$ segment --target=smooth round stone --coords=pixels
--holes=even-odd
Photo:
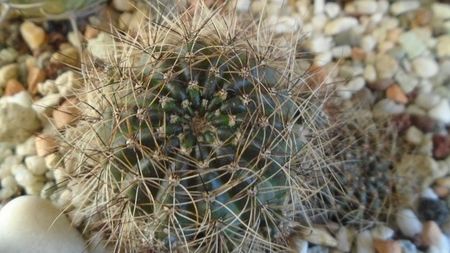
[[[413,237],[421,233],[423,228],[422,224],[417,217],[413,211],[409,209],[405,209],[398,211],[396,215],[396,221],[397,225],[403,234],[409,237]]]
[[[414,59],[412,63],[414,71],[419,77],[428,78],[432,77],[438,73],[439,69],[439,67],[437,63],[434,59],[427,57],[420,57],[415,59]]]
[[[85,243],[80,234],[71,226],[70,222],[63,214],[48,201],[35,196],[22,196],[12,200],[3,207],[0,211],[0,252],[5,253],[58,253],[62,252],[67,253],[76,253],[87,252]]]

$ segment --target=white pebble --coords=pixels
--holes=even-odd
[[[403,104],[399,104],[391,100],[386,98],[381,100],[377,103],[375,105],[373,108],[373,112],[374,116],[379,117],[398,114],[402,113],[405,111],[405,107]]]
[[[321,33],[322,29],[323,29],[327,22],[327,17],[325,15],[321,14],[317,15],[314,15],[311,20],[310,23],[315,31],[319,31]]]
[[[368,230],[367,230],[358,234],[356,244],[356,253],[374,253],[373,244],[373,240],[371,234]]]
[[[44,158],[40,156],[29,156],[25,158],[25,163],[29,171],[30,170],[33,174],[38,175],[44,175],[47,170],[47,169]]]
[[[325,5],[325,12],[331,20],[338,16],[341,10],[340,7],[340,5],[334,2],[327,2]]]
[[[48,201],[31,196],[22,196],[9,201],[0,211],[0,252],[11,253],[25,253],[34,252],[57,253],[63,252],[68,253],[76,253],[85,252],[86,246],[79,232],[72,227],[70,221],[57,209]]]
[[[372,0],[361,0],[357,1],[354,1],[346,5],[346,6],[345,10],[349,13],[353,14],[366,15],[375,14],[373,13],[377,12],[378,6],[376,1]]]
[[[371,230],[372,237],[376,239],[384,240],[388,240],[392,238],[394,235],[394,231],[393,229],[383,225],[379,225],[377,226]]]
[[[366,81],[370,83],[373,82],[375,82],[377,79],[377,75],[376,70],[374,66],[370,64],[369,64],[365,67],[363,75]]]
[[[332,43],[332,38],[322,36],[312,37],[308,44],[306,45],[311,52],[316,53],[321,53],[330,50]]]
[[[315,0],[314,3],[314,14],[322,14],[324,12],[325,4],[325,0]]]
[[[396,217],[396,222],[398,227],[404,235],[405,235],[409,237],[413,237],[416,235],[421,233],[423,228],[422,224],[413,211],[409,209],[402,209],[397,212]]]
[[[361,40],[361,48],[367,53],[368,53],[372,52],[375,48],[377,44],[377,42],[375,38],[373,36],[369,35],[365,35]]]
[[[419,77],[428,78],[432,77],[438,73],[439,69],[437,62],[433,59],[429,57],[419,57],[415,59],[414,59],[412,63],[414,71]]]
[[[282,17],[274,16],[270,16],[272,17],[268,18],[267,22],[272,31],[278,34],[289,33],[291,33],[297,31],[300,27],[300,20],[297,18],[290,16],[280,16]]]
[[[352,50],[350,46],[348,45],[343,45],[341,46],[333,47],[331,50],[333,57],[338,58],[336,59],[342,58],[346,58],[351,56],[352,52]]]
[[[41,181],[36,181],[34,184],[25,186],[25,191],[27,195],[31,195],[40,196],[41,194],[41,192],[44,186],[44,183]]]
[[[419,129],[414,126],[410,126],[406,132],[406,136],[405,137],[408,142],[413,144],[416,145],[420,144],[422,142],[423,138],[423,134]]]
[[[237,0],[236,4],[236,8],[238,11],[245,12],[249,10],[251,2],[250,0]]]
[[[343,227],[340,227],[336,235],[337,243],[338,241],[337,249],[343,252],[350,252],[352,244],[355,234],[355,232],[347,228],[342,226]]]
[[[420,2],[418,1],[411,0],[407,1],[397,1],[391,4],[390,11],[393,15],[397,15],[396,16],[404,13],[412,11],[420,7]]]
[[[439,103],[428,112],[430,117],[441,121],[446,124],[449,124],[450,122],[450,108],[449,101],[442,99]]]
[[[422,194],[420,194],[422,198],[435,199],[435,200],[439,199],[439,198],[435,192],[434,191],[434,190],[429,187],[425,189],[420,193]]]
[[[433,3],[432,6],[432,11],[434,15],[434,18],[443,19],[450,19],[450,6],[449,4],[439,3]]]
[[[441,97],[438,95],[434,93],[428,92],[422,92],[418,94],[415,100],[415,104],[427,110],[429,110],[436,106],[441,100]]]
[[[34,175],[22,165],[15,167],[15,168],[13,173],[16,181],[20,186],[25,187],[30,186],[34,184],[38,181],[38,178]]]
[[[317,54],[314,58],[314,64],[318,66],[323,66],[331,62],[332,60],[332,53],[330,52],[322,52],[324,53]]]
[[[35,155],[36,153],[35,141],[35,137],[33,136],[32,136],[29,138],[24,142],[20,144],[16,145],[15,149],[16,155],[21,156],[26,156]]]
[[[324,29],[324,33],[327,35],[334,35],[348,30],[358,25],[358,21],[356,18],[350,17],[342,17],[334,20],[326,24]]]

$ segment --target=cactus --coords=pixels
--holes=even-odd
[[[136,34],[115,33],[110,58],[87,58],[83,70],[86,87],[78,93],[79,106],[84,115],[79,123],[66,131],[65,137],[70,149],[65,158],[66,167],[71,169],[71,182],[79,191],[76,195],[76,213],[84,218],[91,230],[97,230],[116,243],[116,248],[126,251],[227,252],[243,250],[254,252],[286,252],[293,231],[298,230],[300,222],[307,222],[304,214],[314,207],[314,195],[320,191],[317,178],[324,176],[321,150],[312,145],[315,139],[324,137],[316,128],[323,119],[320,112],[323,101],[318,98],[319,92],[310,90],[306,81],[308,77],[298,64],[296,44],[301,35],[292,34],[290,42],[276,37],[263,25],[238,19],[232,13],[219,15],[202,8],[187,12],[174,19],[161,17],[161,23],[148,20]]]

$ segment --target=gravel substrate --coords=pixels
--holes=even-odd
[[[450,4],[432,0],[388,1],[362,0],[358,1],[292,0],[237,0],[237,10],[243,13],[264,14],[273,24],[274,31],[281,35],[301,29],[305,36],[304,48],[313,56],[315,73],[329,73],[319,79],[328,83],[337,83],[337,95],[343,111],[358,106],[362,112],[374,117],[375,121],[386,122],[396,129],[398,155],[393,160],[398,192],[401,197],[392,220],[364,231],[332,224],[315,227],[310,234],[297,242],[299,252],[413,253],[417,252],[450,253],[450,135]],[[54,152],[59,132],[79,116],[72,97],[75,88],[81,85],[78,74],[62,63],[78,67],[80,63],[78,52],[79,43],[67,22],[44,23],[16,20],[1,25],[0,32],[0,205],[20,195],[36,195],[50,200],[58,207],[63,207],[73,199],[65,171],[57,162],[60,157]],[[102,45],[110,38],[95,28],[99,20],[92,16],[82,30],[89,49],[100,55],[106,50]],[[112,5],[120,19],[119,24],[123,28],[136,26],[142,17],[126,0],[115,0]]]

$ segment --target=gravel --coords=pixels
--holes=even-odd
[[[402,200],[395,208],[395,221],[370,228],[357,228],[338,226],[333,229],[325,229],[316,225],[310,236],[296,242],[299,252],[334,252],[335,248],[343,252],[374,252],[378,251],[412,253],[422,249],[428,252],[450,252],[448,238],[450,223],[448,216],[450,201],[450,160],[444,144],[437,145],[435,136],[448,136],[450,127],[450,4],[433,1],[388,1],[384,0],[336,1],[324,1],[237,0],[236,7],[240,13],[252,12],[257,16],[264,11],[278,37],[300,30],[305,32],[305,50],[312,54],[314,66],[329,74],[329,83],[337,83],[337,95],[344,105],[363,96],[364,106],[377,121],[392,127],[395,122],[402,125],[403,130],[396,133],[398,144],[394,171],[400,179],[396,187]],[[56,206],[63,206],[73,198],[70,188],[66,187],[67,173],[57,162],[60,156],[55,150],[55,137],[59,134],[54,125],[61,131],[75,120],[78,115],[70,97],[82,84],[76,72],[58,63],[63,62],[79,67],[78,42],[74,33],[69,34],[65,31],[47,31],[42,23],[27,21],[15,21],[0,33],[0,152],[0,206],[13,198],[25,194],[48,198]],[[87,49],[98,57],[104,59],[108,57],[112,40],[108,34],[95,29],[95,18],[84,34],[87,38]],[[113,0],[112,4],[120,18],[122,28],[138,29],[142,13],[133,11],[132,4],[127,0]],[[424,198],[419,195],[423,190],[436,191],[437,199]],[[63,185],[60,191],[50,190],[56,185]],[[439,158],[432,155],[439,153]]]

